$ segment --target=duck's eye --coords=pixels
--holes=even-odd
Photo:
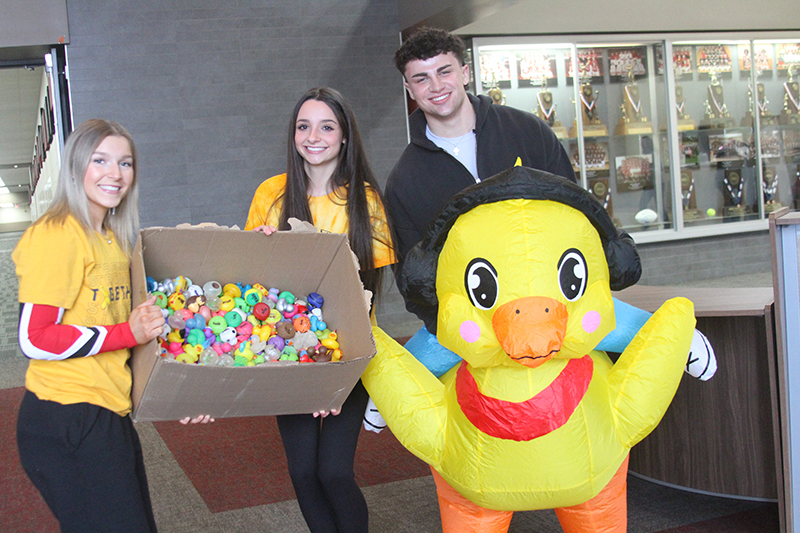
[[[579,250],[573,248],[564,252],[559,261],[558,266],[558,274],[560,289],[565,298],[569,301],[574,301],[580,298],[585,292],[588,276],[586,262],[585,258]]]
[[[492,308],[497,301],[498,293],[498,287],[497,272],[490,262],[484,259],[476,258],[471,261],[468,266],[465,273],[465,288],[472,304],[479,309],[484,310],[488,310]]]

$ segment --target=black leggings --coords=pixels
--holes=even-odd
[[[341,408],[340,415],[328,415],[325,419],[316,418],[310,414],[277,416],[277,420],[287,459],[289,471],[301,511],[309,528],[312,533],[368,533],[368,512],[366,502],[354,478],[353,463],[360,429],[369,396],[360,379]]]
[[[87,403],[63,405],[55,402],[41,400],[30,391],[26,391],[20,408],[17,427],[17,439],[21,464],[59,522],[62,533],[106,532],[121,533],[135,533],[156,532],[139,438],[129,416],[122,417],[107,409]]]

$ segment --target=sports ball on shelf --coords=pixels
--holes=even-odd
[[[637,222],[643,225],[649,224],[655,222],[658,218],[658,214],[654,211],[650,209],[643,209],[636,214],[634,218]]]

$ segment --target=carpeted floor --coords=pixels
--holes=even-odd
[[[777,511],[777,505],[760,505],[750,510],[736,513],[715,519],[703,521],[663,531],[662,533],[752,533],[768,533],[780,531]]]
[[[5,532],[26,533],[46,533],[58,531],[58,524],[34,487],[20,465],[15,436],[17,413],[25,389],[19,388],[0,390],[0,455],[3,459],[0,463],[0,518],[1,530]]]
[[[209,425],[182,426],[176,423],[164,422],[154,424],[159,434],[212,513],[286,501],[295,498],[288,473],[282,444],[274,417],[245,418],[223,419]],[[355,474],[359,486],[365,487],[430,475],[429,467],[410,453],[387,431],[376,434],[362,429],[355,460]]]

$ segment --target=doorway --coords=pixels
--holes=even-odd
[[[66,88],[63,48],[27,47],[22,49],[0,48],[0,233],[19,232],[28,227],[50,204],[60,168],[60,155],[64,137],[62,110],[66,101],[62,96]]]

